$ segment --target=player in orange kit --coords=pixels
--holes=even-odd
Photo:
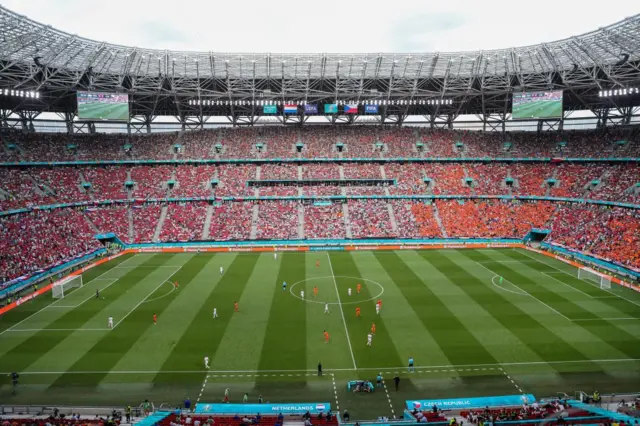
[[[235,312],[239,312],[239,305],[237,301],[235,302],[234,303],[234,310]]]
[[[359,295],[362,287],[361,283],[358,283],[357,286],[357,292]]]
[[[179,288],[179,284],[178,281],[175,281],[174,284],[174,288],[177,290]]]
[[[155,326],[157,323],[157,315],[155,314],[153,316],[153,320]]]
[[[375,335],[376,331],[376,327],[375,323],[372,323],[371,330],[371,334],[374,335]]]
[[[314,298],[317,298],[318,293],[318,289],[317,286],[314,286],[313,290]]]
[[[330,338],[329,334],[325,329],[324,333],[325,343],[329,343]]]
[[[356,310],[356,316],[358,319],[361,315],[361,312],[360,307],[357,307]]]
[[[316,261],[316,268],[319,268],[320,264],[320,262],[318,258]]]

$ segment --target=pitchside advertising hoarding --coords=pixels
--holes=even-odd
[[[241,404],[219,403],[197,403],[195,409],[195,414],[245,414],[254,415],[259,414],[263,415],[294,414],[304,414],[308,412],[313,415],[330,412],[331,408],[330,403],[292,403],[270,404]]]
[[[445,399],[417,400],[406,400],[406,408],[411,411],[415,409],[420,410],[428,410],[435,406],[439,409],[465,409],[490,407],[511,406],[519,406],[523,404],[530,404],[536,401],[535,395],[530,394],[522,395],[509,395],[503,396],[481,397],[467,398]]]

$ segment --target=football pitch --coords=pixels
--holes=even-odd
[[[279,253],[276,260],[272,253],[150,253],[125,255],[85,272],[83,286],[54,301],[48,293],[0,317],[0,398],[5,404],[68,405],[135,405],[146,399],[175,406],[186,397],[203,402],[220,402],[227,387],[233,402],[240,402],[245,391],[253,403],[261,394],[267,402],[326,402],[359,418],[401,414],[406,399],[460,397],[532,393],[538,397],[573,391],[640,392],[640,294],[616,285],[610,290],[600,289],[598,283],[577,279],[577,269],[554,259],[520,249],[446,249],[438,250]],[[381,372],[386,385],[370,394],[347,392],[347,381],[374,378]],[[22,375],[14,396],[8,374],[14,370]],[[368,332],[375,321],[376,329],[371,348],[366,345]],[[407,372],[408,357],[415,358],[416,372]],[[382,310],[377,316],[374,301],[382,299]],[[400,376],[399,391],[394,390],[393,376]],[[318,361],[323,364],[324,376],[316,375]],[[107,317],[114,317],[114,329],[107,329]],[[204,370],[204,356],[210,358],[210,370]],[[322,337],[325,330],[331,335],[329,344]],[[327,302],[331,313],[323,313]],[[220,317],[212,318],[215,307]]]
[[[78,108],[78,112],[81,119],[110,120],[129,120],[129,105],[126,103],[117,103],[115,104],[111,103],[93,102],[91,103],[87,103],[79,104]]]
[[[512,115],[512,119],[542,118],[558,118],[562,117],[563,107],[562,101],[532,101],[513,108]]]

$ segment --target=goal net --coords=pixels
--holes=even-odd
[[[598,284],[600,288],[606,290],[611,289],[611,282],[609,277],[594,270],[589,268],[584,267],[578,269],[578,278],[582,280],[594,282]]]
[[[78,288],[82,287],[83,283],[82,276],[79,275],[67,277],[58,282],[53,285],[52,290],[52,294],[54,299],[64,298],[66,294],[74,288]]]

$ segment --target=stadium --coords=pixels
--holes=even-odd
[[[71,34],[0,6],[0,416],[3,424],[66,424],[219,425],[403,424],[633,424],[640,411],[640,14],[567,39],[521,47],[471,52],[345,54],[233,53],[157,50],[106,43]]]

